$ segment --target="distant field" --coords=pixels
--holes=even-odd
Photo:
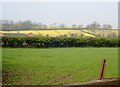
[[[0,31],[2,33],[18,33],[27,34],[32,33],[36,35],[48,36],[47,35],[54,37],[58,36],[63,35],[71,36],[71,34],[75,34],[79,36],[82,34],[85,36],[95,37],[95,36],[81,31],[79,30],[22,30],[18,31]]]
[[[76,36],[82,36],[80,35],[87,37],[93,37],[100,36],[109,37],[107,36],[111,37],[109,36],[113,37],[117,37],[118,35],[118,30],[116,29],[117,30],[110,29],[112,30],[105,30],[99,29],[101,30],[97,29],[92,29],[90,30],[26,30],[12,31],[0,31],[0,33],[5,33],[6,34],[10,33],[15,34],[19,33],[23,34],[27,34],[32,33],[36,35],[47,36],[48,35],[52,37],[61,36],[61,35],[65,35],[69,36],[69,37],[73,35]]]
[[[118,77],[118,49],[116,48],[55,48],[37,49],[21,48],[15,49],[7,48],[3,48],[3,52],[2,56],[3,60],[3,84],[26,85],[51,85],[55,84],[59,85],[64,84],[68,84],[84,82],[92,80],[95,80],[99,78],[100,71],[102,59],[105,58],[107,59],[107,63],[105,73],[105,77]]]

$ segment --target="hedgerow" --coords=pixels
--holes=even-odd
[[[44,37],[43,36],[39,37],[2,37],[1,44],[2,47],[18,48],[42,48],[57,47],[119,47],[120,43],[120,39],[116,38],[91,38],[85,37],[87,38],[83,37],[85,38],[81,37],[46,37],[48,36]]]

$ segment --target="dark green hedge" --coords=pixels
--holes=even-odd
[[[68,37],[2,37],[1,46],[4,47],[19,48],[41,48],[56,47],[119,47],[120,43],[120,38],[118,41],[118,38],[82,38],[78,37],[80,38]]]

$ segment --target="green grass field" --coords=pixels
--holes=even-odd
[[[100,72],[102,59],[105,58],[107,59],[105,73],[105,78],[114,77],[118,77],[118,48],[51,48],[39,49],[19,48],[14,49],[10,48],[4,48],[2,49],[3,69],[3,84],[26,85],[57,85],[68,84],[79,83],[94,80],[99,79]]]

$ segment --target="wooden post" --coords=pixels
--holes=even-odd
[[[100,80],[104,79],[103,78],[105,68],[106,60],[107,59],[104,59],[102,64],[100,76]]]

